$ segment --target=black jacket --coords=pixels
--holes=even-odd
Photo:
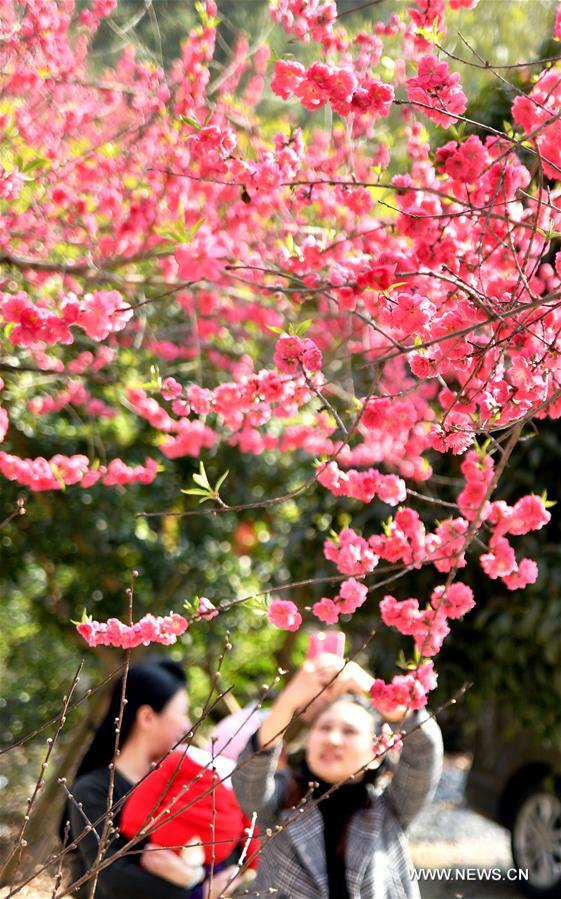
[[[96,899],[183,899],[189,899],[192,891],[187,888],[179,887],[143,869],[139,864],[141,841],[132,849],[132,854],[118,859],[100,873],[96,890]],[[75,840],[82,834],[87,823],[84,816],[93,824],[106,813],[109,784],[109,771],[107,767],[97,769],[79,778],[74,785],[72,792],[77,802],[82,803],[82,815],[74,802],[68,803],[68,814],[71,824],[70,840]],[[73,881],[83,875],[94,864],[98,849],[98,838],[93,831],[81,837],[73,862]],[[114,782],[113,802],[117,802],[131,790],[133,784],[117,771]],[[106,859],[125,845],[125,838],[119,837],[111,843],[106,855]],[[91,885],[89,880],[78,893],[80,899],[87,896]],[[119,827],[121,806],[113,819],[114,826]],[[96,828],[97,834],[102,835],[103,821]]]

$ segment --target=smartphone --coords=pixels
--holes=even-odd
[[[311,635],[308,647],[307,655],[307,659],[311,660],[321,653],[330,653],[344,658],[345,648],[345,634],[340,631],[331,631],[329,632],[318,632]]]

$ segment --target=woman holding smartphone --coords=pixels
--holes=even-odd
[[[406,717],[402,728],[412,733],[404,738],[400,761],[389,786],[379,795],[374,788],[378,763],[373,751],[377,715],[364,699],[374,679],[360,666],[332,654],[323,653],[305,663],[275,701],[270,714],[241,754],[233,780],[240,804],[248,816],[256,812],[261,831],[265,835],[255,889],[263,895],[272,890],[279,899],[420,899],[418,884],[409,875],[410,865],[404,831],[437,787],[442,765],[442,742],[438,724],[425,713],[415,713]],[[324,701],[308,732],[304,765],[277,771],[283,732],[294,717],[320,695]]]

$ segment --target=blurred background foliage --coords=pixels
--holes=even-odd
[[[121,661],[118,651],[88,651],[70,622],[80,618],[84,607],[97,618],[126,615],[126,592],[133,568],[140,571],[135,590],[135,615],[181,611],[184,601],[203,594],[218,604],[268,591],[306,606],[335,591],[328,582],[281,592],[282,584],[335,575],[334,567],[323,559],[322,544],[331,529],[339,530],[351,521],[368,536],[379,526],[388,509],[339,499],[316,487],[283,504],[242,512],[179,516],[196,502],[180,494],[199,464],[188,458],[167,463],[154,487],[71,489],[57,494],[26,495],[27,514],[0,528],[0,668],[3,672],[0,702],[0,746],[9,746],[56,714],[80,658],[86,657],[79,693],[96,684]],[[465,578],[475,587],[478,610],[454,626],[439,658],[440,686],[433,704],[445,701],[466,679],[474,683],[464,700],[444,714],[450,747],[466,749],[482,703],[497,701],[513,706],[521,724],[534,731],[538,739],[558,742],[561,735],[561,572],[559,512],[555,507],[548,529],[517,541],[517,551],[540,559],[539,583],[523,592],[500,590],[471,565]],[[187,666],[194,716],[203,707],[228,630],[233,644],[222,667],[222,688],[234,685],[235,698],[242,704],[257,695],[262,683],[270,681],[279,665],[287,667],[303,660],[307,637],[272,630],[251,603],[238,605],[211,623],[198,623],[168,652]],[[468,60],[474,58],[458,31],[483,59],[504,65],[553,54],[557,48],[539,43],[552,25],[555,4],[546,0],[483,0],[475,11],[451,12],[446,48]],[[180,39],[197,20],[193,4],[175,0],[141,4],[138,0],[120,0],[117,14],[99,31],[93,59],[100,69],[113,62],[125,44],[133,40],[140,54],[166,65],[178,53]],[[33,418],[23,404],[16,429],[20,455],[49,456],[58,450],[57,437],[74,440],[74,451],[113,455],[126,448],[128,458],[141,461],[154,450],[152,430],[140,420],[132,432],[124,415],[108,421],[80,421],[73,412],[53,416],[50,433],[35,438]],[[204,461],[212,483],[227,469],[231,470],[223,492],[230,506],[284,494],[306,481],[311,471],[309,456],[269,454],[254,458],[224,446]],[[551,500],[561,496],[560,437],[556,423],[543,423],[519,446],[497,496],[511,501],[546,484]],[[219,0],[221,22],[215,76],[228,64],[237,35],[244,31],[251,45],[267,38],[278,55],[290,52],[289,38],[271,25],[264,0]],[[468,115],[501,129],[515,89],[529,89],[531,73],[527,70],[507,70],[509,85],[477,68],[458,66],[471,102]],[[45,745],[46,733],[0,757],[1,824],[13,817],[13,801],[21,784],[36,776],[36,762]],[[353,13],[353,0],[339,0],[338,8],[349,30],[360,29],[403,9],[403,3],[388,1]],[[379,675],[392,675],[397,636],[381,629],[361,656]],[[381,590],[345,626],[354,652],[378,624],[377,605]],[[455,499],[459,464],[435,456],[431,461],[438,468],[434,486],[445,499]],[[434,572],[421,571],[400,580],[395,588],[398,597],[427,595],[434,585]],[[22,490],[4,481],[2,517],[10,515]],[[142,357],[131,351],[126,377],[143,382],[151,375],[142,369]],[[313,115],[290,109],[306,130],[328,124],[324,111]],[[286,106],[267,92],[262,108],[273,119],[286,115]],[[87,713],[87,704],[70,716],[60,753]],[[380,140],[393,142],[391,120],[380,128]],[[405,161],[405,148],[393,146],[393,165]],[[122,372],[111,371],[118,403]],[[302,52],[312,60],[316,51],[312,44]],[[141,514],[166,511],[156,518]]]

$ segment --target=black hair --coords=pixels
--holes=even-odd
[[[187,684],[185,674],[180,664],[168,659],[153,658],[132,666],[128,672],[125,691],[126,702],[122,717],[120,739],[120,748],[124,746],[132,730],[139,708],[144,705],[149,705],[158,714],[172,697]],[[122,690],[123,676],[115,683],[107,712],[97,728],[91,744],[83,758],[76,775],[76,779],[98,768],[107,766],[113,758],[115,745],[115,720],[119,715]]]
[[[165,658],[152,657],[131,667],[128,671],[125,690],[126,703],[123,710],[120,732],[119,747],[123,747],[131,733],[139,708],[144,705],[148,705],[157,713],[161,712],[165,705],[181,690],[186,687],[186,676],[180,664]],[[109,705],[104,717],[96,729],[93,739],[82,760],[76,774],[77,779],[99,768],[107,767],[113,758],[115,747],[115,719],[119,717],[121,702],[123,679],[123,674],[114,684]],[[68,814],[66,804],[59,828],[59,833],[62,839]]]

